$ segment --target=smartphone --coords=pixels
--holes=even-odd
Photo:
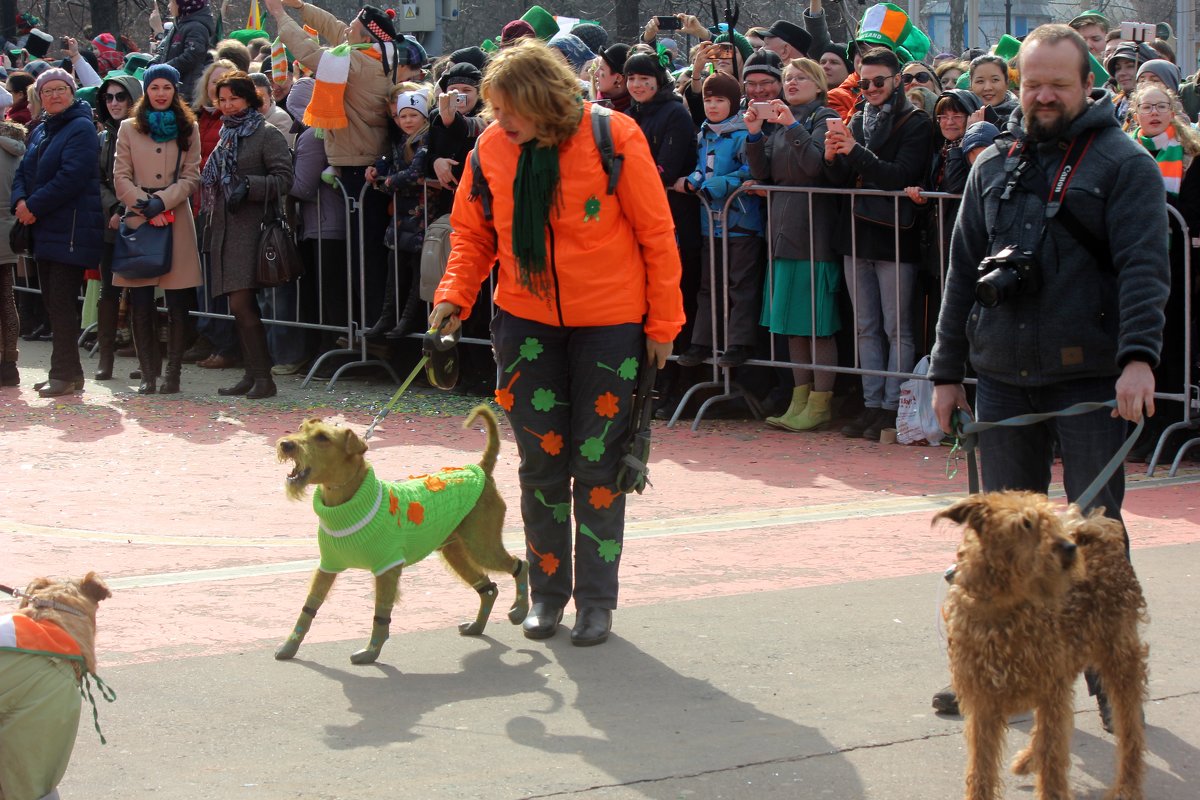
[[[776,113],[773,105],[769,102],[751,102],[750,106],[761,120],[769,121],[776,117]]]
[[[836,133],[845,136],[849,134],[844,123],[840,118],[827,118],[827,130],[831,133]]]
[[[715,44],[715,46],[710,57],[713,60],[727,59],[734,60],[734,45],[727,43]]]
[[[682,22],[677,16],[656,16],[657,27],[661,31],[678,30],[682,30]]]
[[[1153,41],[1157,33],[1155,25],[1135,22],[1122,21],[1121,24],[1121,41],[1139,42]]]
[[[69,37],[62,36],[59,41],[60,47],[63,49],[69,49]]]

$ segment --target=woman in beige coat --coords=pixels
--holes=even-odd
[[[182,356],[187,344],[188,314],[195,297],[194,288],[202,283],[197,239],[189,197],[198,188],[201,156],[199,131],[194,115],[178,92],[179,74],[171,65],[157,64],[146,70],[143,79],[144,94],[119,129],[114,174],[116,194],[127,210],[126,225],[135,228],[143,224],[172,225],[172,258],[169,272],[157,278],[129,279],[114,273],[114,286],[133,287],[130,293],[134,333],[141,370],[139,393],[179,393]],[[165,291],[169,319],[166,372],[161,386],[156,386],[160,365],[154,302],[155,286]]]

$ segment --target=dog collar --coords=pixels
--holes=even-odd
[[[86,619],[87,615],[77,609],[46,598],[32,596],[21,590],[0,584],[0,591],[18,599],[24,598],[24,602],[28,605],[38,609],[50,609],[75,615]]]

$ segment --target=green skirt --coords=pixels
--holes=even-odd
[[[816,323],[815,336],[831,336],[841,329],[838,298],[842,283],[842,264],[833,262],[817,261],[812,271],[808,260],[775,259],[771,294],[764,294],[760,324],[770,329],[772,333],[793,336],[813,336],[813,277],[816,283],[815,300]]]

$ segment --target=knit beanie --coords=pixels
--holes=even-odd
[[[578,72],[590,61],[595,58],[594,54],[580,38],[568,33],[559,33],[550,39],[548,46],[560,51],[571,66],[573,71]]]
[[[438,86],[444,93],[450,85],[467,85],[478,88],[482,80],[482,74],[472,63],[464,62],[454,65],[443,73],[438,82]]]
[[[576,36],[584,42],[592,52],[597,53],[608,44],[609,36],[606,30],[598,24],[585,22],[580,22],[570,29],[570,33]]]
[[[482,72],[487,62],[487,55],[480,47],[474,46],[453,51],[450,55],[449,61],[453,64],[469,63]]]
[[[760,73],[769,75],[777,80],[782,81],[783,65],[782,59],[775,53],[761,48],[753,54],[745,63],[742,73],[742,79],[746,80],[750,74]]]
[[[731,76],[722,72],[717,72],[708,76],[703,83],[703,98],[714,96],[726,98],[730,104],[730,113],[734,115],[738,111],[741,99],[741,87],[739,82]]]
[[[71,74],[64,70],[56,67],[52,67],[41,72],[38,76],[35,85],[36,92],[40,95],[43,88],[47,83],[55,81],[61,81],[67,84],[73,94],[77,89],[77,85]]]
[[[180,17],[195,13],[209,5],[209,0],[177,0]]]
[[[623,73],[627,78],[632,75],[650,76],[656,79],[659,88],[672,85],[671,78],[661,63],[659,59],[646,53],[637,53],[625,59]]]
[[[713,38],[713,43],[732,43],[738,51],[742,64],[753,54],[754,50],[753,46],[746,37],[736,31],[728,33],[723,33]]]
[[[500,39],[501,45],[506,45],[511,44],[522,38],[537,36],[532,26],[523,20],[515,20],[506,24],[502,29]]]
[[[601,49],[598,54],[614,74],[624,74],[627,59],[629,58],[631,49],[628,44],[618,43]],[[638,73],[641,74],[651,74],[649,73]]]
[[[144,71],[142,78],[143,90],[147,89],[153,80],[160,78],[166,78],[173,86],[178,87],[180,82],[180,74],[176,68],[166,63],[155,63]]]
[[[397,113],[403,110],[410,109],[416,110],[424,117],[428,118],[429,106],[429,100],[428,95],[424,89],[417,91],[413,91],[403,92],[397,95],[395,104]]]
[[[842,62],[847,73],[853,73],[854,69],[852,61],[847,59],[847,45],[842,43],[834,42],[827,45],[816,54],[816,60],[820,60],[821,57],[828,53],[837,56]]]
[[[963,153],[967,153],[977,148],[990,146],[1000,134],[999,128],[987,121],[981,121],[972,124],[967,129],[961,143],[961,149]]]
[[[1141,78],[1143,74],[1150,73],[1158,77],[1166,87],[1176,94],[1179,93],[1182,76],[1179,67],[1173,63],[1162,59],[1153,59],[1142,65],[1137,72],[1137,79]]]

